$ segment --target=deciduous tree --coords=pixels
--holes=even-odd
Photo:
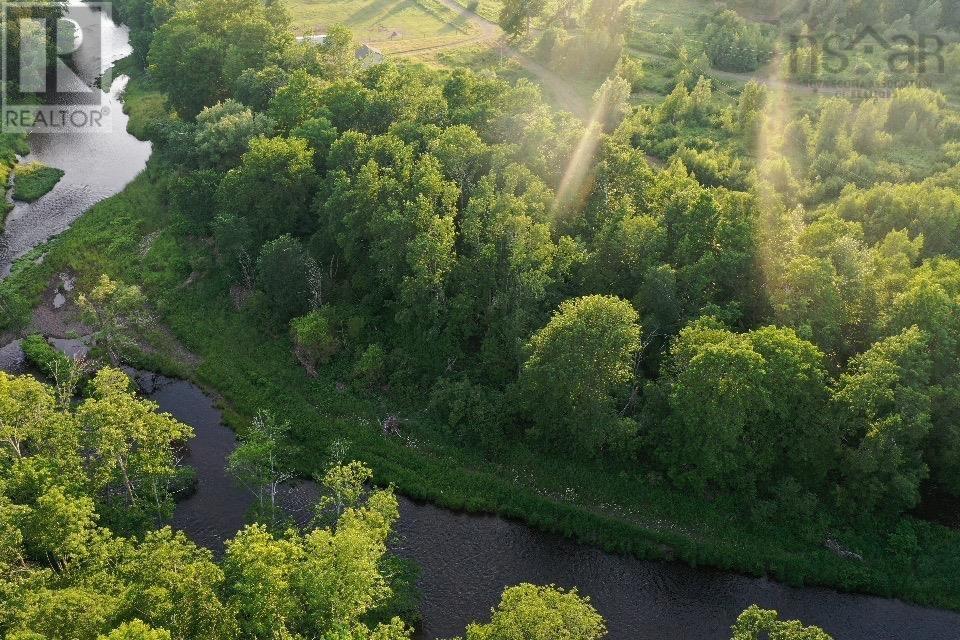
[[[136,345],[136,340],[142,330],[152,322],[146,308],[146,298],[137,285],[130,285],[110,279],[107,275],[101,275],[97,284],[87,293],[81,293],[77,299],[84,322],[90,325],[94,330],[92,335],[96,345],[105,350],[113,367],[119,366],[124,353]]]
[[[606,636],[606,627],[603,619],[591,605],[588,598],[581,597],[575,589],[568,591],[552,586],[538,586],[525,583],[505,590],[498,606],[493,610],[490,623],[473,623],[468,626],[463,640],[599,640]]]
[[[313,151],[304,140],[296,138],[269,138],[259,137],[251,140],[239,166],[229,171],[219,186],[216,198],[218,209],[222,215],[239,215],[247,220],[259,243],[273,239],[284,233],[305,233],[310,227],[309,204],[315,187],[316,177],[313,161]]]
[[[878,342],[865,352],[853,358],[839,381],[834,397],[840,419],[845,429],[845,439],[849,445],[845,468],[845,478],[839,491],[841,504],[851,516],[867,516],[871,514],[892,517],[918,504],[920,483],[928,476],[928,468],[923,459],[923,444],[931,429],[929,337],[915,326]]]
[[[614,399],[617,392],[623,393],[634,379],[635,358],[640,346],[640,328],[638,314],[628,302],[614,297],[596,295],[563,302],[548,324],[534,334],[527,345],[528,356],[522,367],[519,382],[520,404],[534,424],[537,436],[554,445],[569,449],[580,446],[592,452],[623,441],[632,427],[619,414]]]

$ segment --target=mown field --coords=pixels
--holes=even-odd
[[[342,24],[350,28],[358,41],[372,43],[385,51],[394,52],[441,44],[450,44],[470,38],[475,31],[466,19],[434,0],[293,0],[286,5],[293,21],[293,28],[297,34],[323,33],[333,25]]]

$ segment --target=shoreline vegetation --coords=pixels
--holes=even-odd
[[[17,164],[14,169],[13,186],[13,199],[24,202],[34,202],[50,192],[64,175],[64,171],[58,168],[49,166],[37,161]]]
[[[287,333],[269,335],[255,319],[234,309],[229,282],[212,272],[204,257],[205,245],[170,214],[162,192],[171,177],[152,158],[146,170],[121,193],[97,204],[64,233],[19,259],[0,291],[35,304],[55,274],[68,269],[77,274],[79,287],[93,282],[102,274],[140,284],[176,337],[203,361],[196,369],[160,352],[136,354],[133,365],[191,380],[214,393],[229,425],[242,435],[252,416],[267,407],[294,425],[294,447],[291,451],[298,474],[308,478],[319,470],[309,452],[318,443],[340,440],[347,443],[349,455],[372,466],[377,484],[392,485],[403,495],[457,511],[493,513],[618,554],[684,563],[774,579],[792,586],[822,586],[960,611],[960,597],[951,550],[960,542],[960,533],[929,522],[914,521],[921,542],[910,576],[904,574],[902,558],[890,554],[883,531],[840,532],[841,544],[864,560],[830,550],[820,541],[799,540],[780,529],[759,528],[741,519],[735,507],[721,496],[708,503],[609,465],[578,461],[576,466],[520,450],[500,451],[487,458],[446,442],[421,442],[432,430],[419,398],[358,394],[340,382],[350,373],[347,364],[333,362],[312,379],[293,355],[293,346]],[[124,108],[131,114],[152,113],[137,101],[158,102],[156,91],[136,77],[131,82]],[[384,437],[379,422],[387,411],[409,417],[397,438]],[[149,130],[149,124],[131,117],[130,130]]]
[[[18,156],[26,155],[29,151],[26,134],[18,134],[0,133],[0,185],[2,185],[3,211],[0,217],[0,233],[3,233],[7,216],[14,206],[9,196],[13,186],[12,175],[18,160]]]

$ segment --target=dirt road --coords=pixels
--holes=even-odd
[[[476,14],[454,0],[436,0],[441,4],[471,23],[478,31],[478,35],[460,41],[393,52],[397,55],[421,53],[465,46],[464,44],[489,42],[498,47],[502,55],[515,60],[526,71],[537,78],[547,91],[551,93],[562,108],[585,120],[590,117],[588,101],[578,94],[566,79],[509,45],[505,33],[499,25]]]
[[[565,78],[521,52],[509,44],[506,34],[499,25],[477,14],[455,0],[435,0],[468,22],[477,30],[477,34],[465,40],[396,51],[396,55],[422,53],[459,47],[473,43],[490,43],[498,48],[502,56],[512,58],[526,71],[538,79],[544,88],[551,93],[559,105],[585,121],[590,117],[590,103]],[[794,94],[807,95],[839,96],[857,92],[857,88],[844,86],[796,83],[761,74],[729,72],[711,68],[704,70],[704,74],[713,78],[724,87],[718,87],[722,92],[739,90],[726,82],[740,84],[754,80],[774,89],[786,90]],[[674,59],[664,55],[629,47],[627,51],[636,55],[661,59]]]

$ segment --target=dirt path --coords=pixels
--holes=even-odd
[[[562,108],[586,121],[590,116],[588,102],[562,77],[509,45],[506,40],[506,35],[499,25],[476,14],[454,0],[436,0],[441,4],[467,20],[479,31],[479,35],[472,37],[467,40],[394,52],[398,54],[421,53],[463,46],[464,44],[486,42],[496,43],[502,55],[514,59],[526,71],[537,78],[555,98]]]
[[[437,0],[438,2],[472,23],[480,32],[485,39],[497,39],[505,34],[499,25],[482,17],[454,0]]]
[[[468,44],[489,42],[497,46],[502,56],[512,58],[526,71],[538,79],[562,107],[585,121],[590,118],[590,106],[588,101],[576,91],[566,79],[508,44],[506,34],[499,25],[477,14],[455,0],[436,0],[442,5],[471,23],[478,31],[478,35],[460,41],[431,45],[392,52],[394,55],[419,54],[460,47]],[[785,90],[795,94],[832,96],[845,95],[859,90],[855,87],[800,83],[781,80],[768,75],[732,72],[710,68],[703,71],[705,75],[709,75],[722,84],[726,81],[741,84],[754,80],[771,88]],[[627,51],[635,55],[667,60],[675,59],[668,56],[627,46]],[[949,102],[950,108],[960,108],[960,105]],[[728,89],[738,89],[727,84]]]

